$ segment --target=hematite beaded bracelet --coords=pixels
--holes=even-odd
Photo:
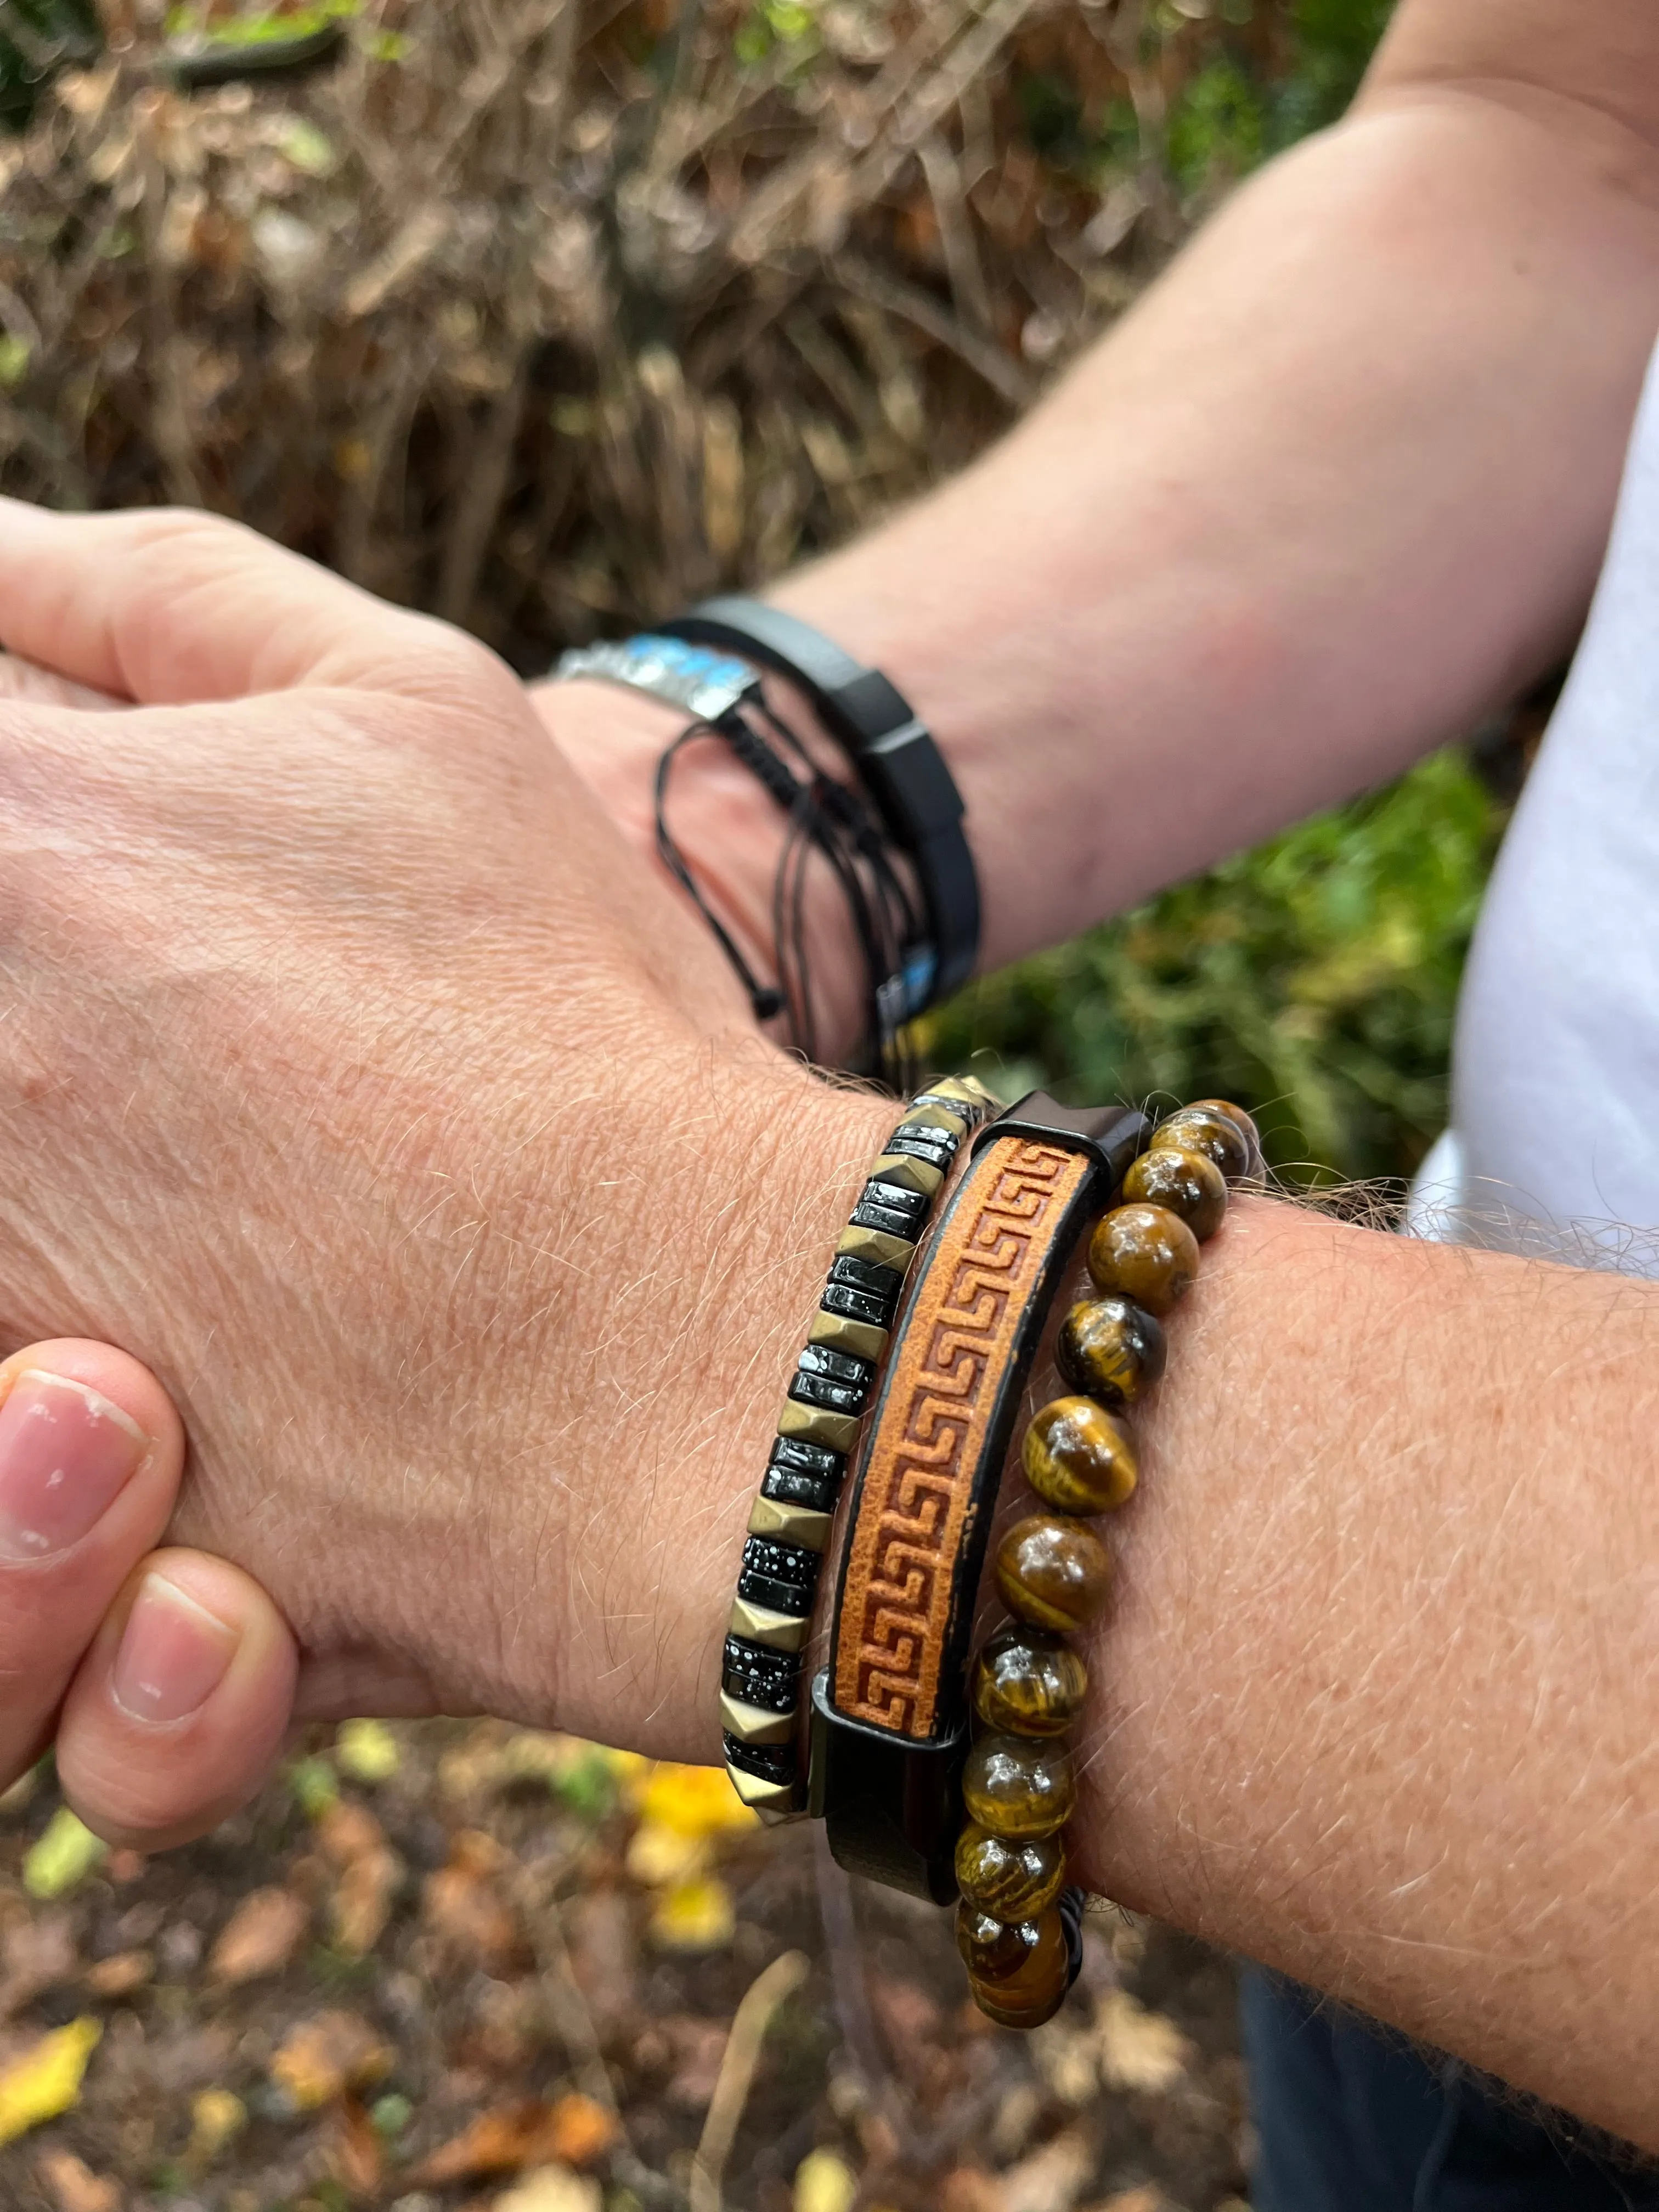
[[[798,1762],[800,1672],[821,1567],[848,1462],[878,1379],[905,1275],[929,1224],[934,1202],[962,1144],[995,1108],[995,1099],[969,1078],[937,1083],[910,1103],[869,1175],[837,1247],[814,1322],[788,1388],[763,1483],[750,1514],[738,1588],[724,1648],[720,1706],[727,1770],[740,1797],[769,1822],[787,1819],[805,1808]]]
[[[1111,1557],[1087,1521],[1124,1504],[1138,1480],[1133,1437],[1123,1413],[1164,1370],[1164,1321],[1196,1277],[1200,1243],[1215,1232],[1225,1213],[1228,1182],[1261,1170],[1260,1144],[1251,1118],[1225,1102],[1205,1101],[1168,1117],[1124,1177],[1123,1202],[1104,1213],[1090,1242],[1087,1266],[1098,1297],[1080,1301],[1066,1315],[1057,1345],[1060,1372],[1079,1394],[1048,1403],[1029,1422],[1021,1444],[1024,1473],[1045,1510],[1023,1517],[1002,1538],[993,1565],[997,1587],[1014,1620],[988,1639],[972,1669],[972,1706],[982,1728],[963,1771],[963,1800],[969,1819],[957,1842],[957,1938],[976,2004],[995,2021],[1021,2028],[1040,2025],[1056,2011],[1077,1970],[1081,1893],[1067,1889],[1060,1835],[1076,1798],[1071,1762],[1060,1740],[1080,1710],[1089,1686],[1085,1662],[1066,1638],[1097,1613],[1110,1583]]]

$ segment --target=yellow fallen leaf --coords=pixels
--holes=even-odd
[[[1109,1990],[1100,2001],[1095,2014],[1102,2077],[1105,2086],[1156,2094],[1169,2090],[1182,2076],[1194,2055],[1193,2047],[1170,2019],[1142,2007],[1126,1990]]]
[[[338,1729],[335,1748],[336,1761],[341,1771],[351,1779],[369,1787],[383,1784],[399,1772],[402,1754],[396,1739],[385,1723],[369,1718],[348,1721]]]
[[[60,1808],[24,1860],[23,1883],[30,1896],[44,1900],[58,1898],[76,1887],[106,1855],[107,1845],[88,1830],[68,1808]]]
[[[86,2016],[50,2033],[0,2073],[0,2144],[9,2142],[33,2127],[59,2116],[75,2106],[89,2060],[103,2033],[100,2021]]]
[[[817,2149],[808,2154],[797,2169],[793,2187],[793,2212],[849,2212],[858,2191],[857,2178],[843,2161],[830,2150]]]
[[[245,2127],[248,2116],[245,2105],[234,2094],[222,2088],[209,2088],[198,2094],[191,2104],[192,2130],[185,2155],[186,2163],[194,2173],[203,2171]]]
[[[702,1951],[723,1948],[730,1943],[735,1932],[735,1911],[729,1889],[719,1878],[710,1876],[678,1882],[663,1893],[650,1919],[650,1934],[659,1947],[672,1950]]]
[[[637,1792],[636,1806],[641,1822],[659,1825],[690,1837],[703,1837],[757,1826],[759,1817],[738,1798],[724,1768],[664,1763],[659,1763],[644,1777]]]
[[[560,2167],[550,2166],[526,2174],[514,2185],[495,2199],[490,2212],[599,2212],[603,2199],[599,2182]]]
[[[654,1820],[647,1820],[637,1828],[629,1841],[626,1856],[627,1871],[635,1881],[647,1887],[661,1887],[689,1881],[705,1871],[708,1853],[708,1839]]]

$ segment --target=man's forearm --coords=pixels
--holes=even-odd
[[[1119,1564],[1115,1600],[1086,1639],[1092,1687],[1078,1752],[1082,1788],[1071,1839],[1080,1877],[1095,1888],[1280,1967],[1602,2124],[1659,2149],[1659,2018],[1651,1962],[1658,1949],[1659,1756],[1652,1726],[1659,1504],[1649,1472],[1659,1397],[1659,1285],[1360,1231],[1284,1201],[1242,1197],[1206,1254],[1197,1285],[1170,1323],[1170,1375],[1139,1413],[1140,1487],[1104,1530]],[[706,1349],[672,1363],[679,1449],[673,1481],[619,1491],[598,1509],[583,1557],[616,1553],[644,1577],[625,1616],[596,1613],[573,1647],[606,1663],[561,1686],[561,1723],[614,1734],[619,1683],[628,1680],[630,1739],[665,1755],[714,1756],[720,1643],[776,1386],[822,1271],[825,1222],[845,1212],[884,1109],[823,1094],[772,1164],[757,1216],[732,1224],[758,1300],[741,1388]],[[1017,1469],[1003,1486],[1006,1519],[1031,1508]],[[709,1162],[717,1188],[740,1190],[735,1165]],[[1052,1369],[1035,1378],[1032,1408],[1060,1387]]]
[[[1605,2125],[1659,2149],[1659,2011],[1653,1981],[1659,1926],[1651,1871],[1659,1842],[1659,1766],[1652,1723],[1659,1509],[1651,1478],[1659,1290],[1645,1284],[1376,1235],[1268,1200],[1241,1200],[1171,1328],[1170,1374],[1141,1424],[1143,1481],[1112,1532],[1121,1570],[1115,1604],[1097,1635],[1079,1835],[1087,1879],[1110,1893],[1281,1967]]]
[[[1587,601],[1607,527],[1627,429],[1659,313],[1659,158],[1633,126],[1566,99],[1420,81],[1422,58],[1408,46],[1344,125],[1280,161],[1233,199],[1135,311],[1018,431],[972,470],[878,533],[779,586],[775,597],[892,675],[939,734],[964,791],[986,893],[986,965],[1059,939],[1318,806],[1384,777],[1434,744],[1460,733],[1563,649]]]

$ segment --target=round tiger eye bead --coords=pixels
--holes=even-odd
[[[1193,1103],[1191,1110],[1209,1112],[1222,1115],[1234,1123],[1245,1136],[1249,1155],[1247,1174],[1258,1176],[1264,1171],[1265,1161],[1259,1129],[1252,1115],[1232,1102],[1218,1099],[1203,1099]]]
[[[1197,1274],[1200,1257],[1197,1238],[1183,1219],[1164,1206],[1144,1204],[1119,1205],[1103,1216],[1091,1237],[1088,1253],[1088,1272],[1100,1291],[1129,1298],[1156,1316],[1166,1315],[1186,1292]]]
[[[1197,1152],[1211,1159],[1230,1182],[1237,1180],[1249,1170],[1251,1155],[1250,1146],[1243,1131],[1229,1116],[1206,1106],[1193,1106],[1178,1110],[1159,1125],[1152,1139],[1152,1149],[1173,1149]]]
[[[1075,1790],[1070,1759],[1061,1747],[998,1734],[980,1737],[969,1751],[962,1781],[963,1803],[971,1820],[994,1837],[1016,1844],[1055,1835],[1070,1817],[1075,1803]]]
[[[1080,1710],[1088,1692],[1088,1669],[1079,1655],[1057,1633],[1010,1624],[997,1632],[979,1653],[973,1672],[972,1700],[976,1716],[990,1729],[1018,1735],[1044,1737],[1061,1735]]]
[[[1085,1522],[1035,1514],[1020,1521],[1005,1535],[995,1556],[995,1579],[1006,1606],[1022,1621],[1062,1632],[1079,1629],[1092,1619],[1105,1598],[1112,1572],[1110,1553]]]
[[[1227,1202],[1227,1184],[1219,1169],[1205,1154],[1156,1145],[1133,1162],[1121,1186],[1125,1200],[1160,1206],[1182,1217],[1200,1243],[1213,1235],[1224,1218]]]
[[[1063,1514],[1091,1515],[1118,1508],[1132,1495],[1139,1475],[1133,1437],[1126,1423],[1088,1397],[1080,1395],[1060,1398],[1042,1407],[1028,1425],[1022,1444],[1022,1463],[1028,1482],[1042,1501]]]
[[[1113,1297],[1073,1305],[1062,1325],[1055,1352],[1060,1370],[1075,1387],[1112,1407],[1133,1400],[1158,1380],[1165,1366],[1166,1350],[1164,1333],[1158,1321],[1127,1297]]]
[[[1051,1906],[1033,1921],[1021,1924],[1021,1957],[1008,1972],[996,1975],[977,1973],[969,1962],[969,1986],[976,2004],[992,2019],[1010,2027],[1033,2028],[1052,2017],[1064,1999],[1069,1985],[1070,1963],[1064,1927],[1058,1909]]]
[[[1007,1923],[963,1899],[958,1904],[956,1918],[956,1939],[959,1952],[972,1977],[994,1983],[1008,1980],[1023,1967],[1039,1942],[1037,1928],[1024,1918]]]
[[[1053,1837],[1010,1843],[970,1822],[963,1827],[955,1850],[955,1873],[964,1899],[981,1911],[1005,1922],[1017,1922],[1037,1914],[1057,1899],[1066,1880],[1066,1863],[1059,1840]]]

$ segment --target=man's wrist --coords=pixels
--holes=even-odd
[[[611,1271],[603,1377],[565,1482],[557,1541],[520,1608],[549,1620],[536,1701],[541,1719],[665,1757],[718,1760],[720,1658],[749,1516],[787,1382],[811,1322],[841,1228],[894,1116],[892,1103],[833,1089],[771,1056],[757,1065],[702,1054],[673,1069],[674,1127],[658,1150],[657,1185],[634,1210],[629,1252]],[[549,1510],[540,1459],[521,1481],[516,1513],[530,1522]],[[566,1358],[563,1330],[544,1353],[550,1367]]]
[[[726,745],[714,736],[687,749],[673,771],[665,811],[669,826],[708,901],[760,980],[774,981],[779,971],[773,895],[791,828],[784,813]],[[634,846],[657,862],[654,787],[659,757],[690,719],[683,710],[615,684],[586,678],[532,685],[530,696],[539,717]],[[857,1042],[863,1014],[864,988],[844,897],[823,866],[811,858],[804,878],[804,921],[807,969],[813,992],[819,1052],[833,1064]],[[836,773],[837,750],[816,727],[805,703],[790,696],[783,708],[822,765]]]

